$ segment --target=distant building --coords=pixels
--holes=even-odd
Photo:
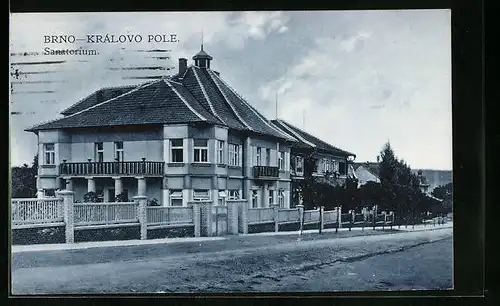
[[[290,207],[294,207],[299,204],[302,204],[302,195],[299,187],[302,180],[309,175],[314,176],[318,181],[332,185],[343,185],[346,179],[353,171],[349,170],[351,161],[355,158],[355,154],[339,148],[332,145],[281,119],[276,119],[271,122],[281,131],[296,141],[294,142],[289,142],[291,148],[290,159],[291,199]],[[315,167],[312,173],[306,173],[307,169],[304,166],[304,161],[306,157],[312,157],[315,161]]]
[[[445,185],[449,183],[452,183],[453,179],[453,174],[452,170],[444,170],[422,169],[416,169],[411,171],[414,173],[417,173],[417,175],[420,170],[422,172],[422,176],[426,178],[429,185],[428,189],[430,193],[431,191],[432,193],[433,189],[439,186]]]
[[[370,181],[377,182],[375,183],[380,183],[379,172],[379,166],[380,164],[376,162],[365,162],[363,163],[353,163],[354,175],[358,180],[358,186],[361,186],[365,184]]]

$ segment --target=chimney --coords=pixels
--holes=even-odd
[[[183,77],[187,69],[187,59],[185,58],[179,58],[179,77]]]
[[[377,156],[377,163],[381,162],[380,161],[380,156]]]
[[[212,70],[215,74],[219,76],[220,74],[218,71]]]

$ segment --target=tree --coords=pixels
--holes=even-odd
[[[447,183],[449,184],[439,186],[435,188],[434,189],[431,194],[435,197],[439,199],[446,200],[451,200],[453,197],[452,183]]]
[[[12,167],[12,173],[11,171],[12,179],[12,198],[31,198],[35,197],[37,192],[36,183],[36,178],[38,170],[38,155],[35,155],[33,160],[32,167],[28,166],[28,164],[24,164],[20,167]]]

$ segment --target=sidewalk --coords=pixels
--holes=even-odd
[[[271,239],[264,244],[284,243],[299,239],[304,240],[327,239],[345,238],[357,236],[386,235],[394,233],[436,230],[446,228],[450,228],[454,225],[450,222],[443,225],[425,225],[418,225],[413,228],[409,225],[406,229],[403,225],[399,230],[397,226],[393,227],[391,232],[389,227],[382,228],[378,226],[374,231],[372,227],[358,228],[351,228],[350,232],[348,228],[340,228],[336,234],[336,228],[324,229],[322,234],[320,235],[317,229],[300,231],[272,232],[233,235],[221,237],[199,237],[171,238],[140,240],[105,241],[91,242],[82,242],[70,244],[50,244],[28,245],[13,245],[11,249],[12,253],[71,250],[136,246],[142,246],[168,244],[196,243],[209,242],[228,240],[237,240],[249,246],[255,243],[260,244],[255,240],[267,237]]]

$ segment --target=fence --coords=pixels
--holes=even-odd
[[[64,219],[63,210],[63,205],[62,200],[55,198],[57,199],[12,199],[12,228],[36,227],[42,225],[53,225],[59,223],[63,223]]]
[[[92,203],[74,204],[74,224],[75,228],[81,228],[87,226],[92,226],[97,227],[102,225],[106,226],[114,224],[133,223],[139,224],[139,219],[137,211],[137,203],[133,202],[114,202],[110,203]]]
[[[275,208],[252,208],[248,209],[248,224],[250,225],[268,223],[275,222],[274,209]]]
[[[193,212],[193,207],[169,207],[155,206],[153,207],[147,207],[147,218],[148,228],[163,228],[185,226],[190,226],[194,225]]]
[[[74,242],[74,234],[75,230],[131,226],[140,226],[140,239],[147,239],[148,230],[161,228],[194,227],[194,236],[205,236],[248,233],[248,226],[274,223],[274,231],[279,231],[279,225],[294,223],[299,225],[301,230],[306,226],[314,228],[316,224],[320,233],[326,225],[332,225],[337,229],[344,227],[352,228],[357,227],[382,227],[394,225],[395,216],[393,212],[384,212],[378,213],[376,209],[372,210],[364,209],[360,212],[351,211],[343,212],[340,206],[326,212],[323,207],[311,210],[304,210],[303,204],[293,208],[280,208],[277,204],[264,208],[248,208],[248,200],[228,200],[224,206],[214,206],[212,201],[198,201],[190,202],[188,207],[180,207],[146,206],[147,196],[135,197],[133,202],[89,203],[73,203],[73,193],[69,191],[63,191],[58,194],[62,198],[30,199],[12,199],[12,229],[49,226],[65,226],[66,242]],[[445,218],[432,220],[433,225],[443,224]]]

